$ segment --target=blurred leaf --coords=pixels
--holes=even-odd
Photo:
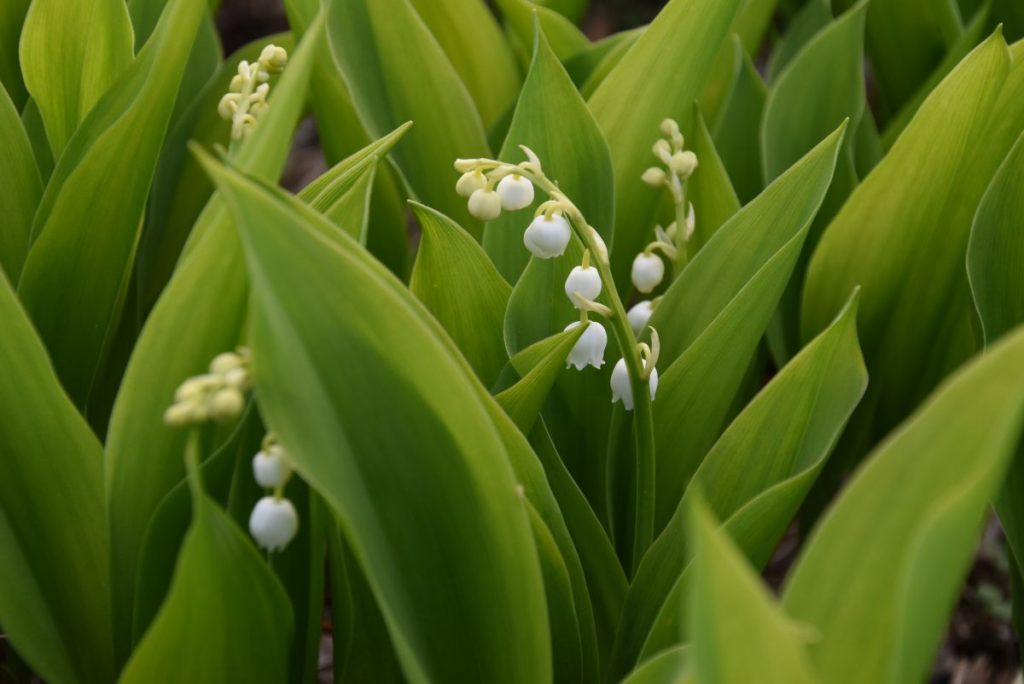
[[[30,98],[25,104],[21,116],[23,125],[31,145],[41,177],[45,186],[53,171],[54,165],[53,153],[50,151],[45,129],[40,112],[34,101]]]
[[[550,655],[540,571],[522,501],[517,497],[505,450],[465,368],[424,321],[427,316],[404,287],[348,238],[327,239],[334,227],[299,202],[212,163],[207,166],[239,222],[253,286],[251,329],[257,389],[268,423],[288,446],[301,474],[335,510],[374,587],[406,673],[412,679],[511,681],[547,681],[550,677]],[[360,292],[362,297],[345,301],[317,296],[326,291]]]
[[[630,673],[626,678],[622,680],[622,684],[689,684],[693,683],[692,663],[692,649],[690,645],[672,647],[647,660]]]
[[[26,87],[40,109],[54,157],[60,156],[69,140],[93,107],[132,60],[134,39],[130,17],[125,3],[120,0],[98,0],[68,3],[61,0],[33,0],[25,19],[19,50],[19,58]],[[170,53],[163,61],[165,70],[155,80],[164,81],[162,90],[177,90],[173,86],[179,77],[173,74],[184,64],[170,59]],[[187,50],[191,44],[189,23],[178,28],[181,47]],[[141,90],[141,84],[134,83],[130,89],[133,95]],[[157,134],[161,135],[160,126],[153,124]],[[87,39],[83,40],[83,31],[87,31]]]
[[[9,0],[0,4],[0,83],[7,92],[15,107],[20,111],[28,96],[22,77],[19,62],[19,43],[25,17],[32,0]]]
[[[813,334],[833,315],[854,285],[863,286],[860,327],[867,366],[878,382],[872,385],[851,429],[851,439],[876,440],[909,413],[943,376],[969,356],[975,347],[969,289],[964,266],[971,219],[989,181],[1024,124],[1024,101],[1008,95],[1024,86],[1024,67],[1012,71],[1007,79],[1009,56],[1000,35],[994,35],[958,66],[928,100],[888,154],[854,192],[827,229],[811,261],[803,297],[803,335]],[[856,458],[863,446],[851,442],[844,459]]]
[[[137,57],[87,117],[63,151],[43,195],[33,225],[32,244],[18,286],[19,295],[49,351],[58,375],[73,401],[80,407],[84,407],[116,332],[130,275],[147,195],[182,72],[205,9],[203,0],[176,0],[168,5],[160,25]],[[48,128],[53,144],[61,134],[52,122]],[[40,8],[40,21],[48,20]]]
[[[509,132],[499,155],[503,161],[516,161],[524,156],[518,145],[525,145],[534,150],[544,164],[544,170],[577,205],[590,223],[609,241],[614,217],[613,173],[607,145],[600,129],[536,23],[533,61],[518,101]],[[506,212],[486,225],[483,238],[484,247],[501,274],[510,283],[516,282],[531,257],[523,243],[523,233],[532,218],[532,210],[547,198],[538,189],[534,205],[522,212]]]
[[[516,355],[511,364],[521,371],[523,376],[518,382],[496,395],[496,399],[523,434],[529,434],[556,380],[567,364],[565,360],[585,330],[585,326],[580,326],[536,343]]]
[[[490,9],[483,0],[411,0],[414,8],[442,48],[475,102],[485,128],[489,128],[514,102],[521,86],[518,66],[513,53]]]
[[[692,552],[685,521],[686,505],[695,485],[703,492],[713,513],[724,521],[727,529],[754,567],[763,566],[806,496],[864,391],[867,379],[856,337],[856,304],[852,301],[829,329],[801,351],[748,405],[721,436],[699,466],[666,528],[650,549],[637,572],[626,601],[616,647],[617,671],[627,671],[642,653],[652,654],[679,642],[685,627],[680,621],[679,603],[685,600],[685,579]],[[792,420],[780,420],[781,415],[791,416]]]
[[[626,290],[630,265],[635,256],[649,240],[660,191],[642,184],[640,178],[644,170],[654,162],[650,146],[659,136],[659,123],[666,117],[677,118],[686,132],[692,130],[692,103],[702,92],[741,0],[671,0],[596,90],[588,102],[608,140],[615,171],[616,224],[611,243],[613,274],[621,292]]]
[[[439,44],[407,0],[336,0],[328,12],[329,36],[335,57],[350,88],[352,99],[363,123],[372,136],[379,137],[409,120],[416,121],[415,129],[394,154],[394,159],[415,198],[445,213],[476,237],[480,236],[480,222],[470,217],[465,200],[454,192],[456,177],[451,165],[456,158],[489,156],[484,127],[469,93]]]
[[[689,254],[691,258],[701,249],[720,227],[740,209],[740,204],[729,177],[701,114],[695,113],[695,135],[691,138],[690,147],[700,160],[698,169],[687,184],[687,197],[694,207],[696,221],[694,232],[688,243]]]
[[[5,189],[0,195],[0,216],[5,217],[0,225],[0,268],[11,282],[17,282],[28,248],[33,218],[42,192],[42,183],[31,145],[14,104],[4,89],[0,87],[0,182]]]
[[[807,44],[816,35],[833,21],[833,17],[830,0],[809,0],[799,11],[786,28],[785,32],[773,49],[767,79],[769,83],[774,83],[785,68]]]
[[[756,197],[763,189],[761,155],[758,132],[760,128],[763,110],[767,96],[767,89],[756,68],[743,50],[740,41],[734,38],[733,47],[735,60],[732,92],[723,107],[714,130],[714,143],[724,165],[727,170],[740,202],[744,204]]]
[[[442,214],[420,204],[413,204],[413,211],[423,231],[409,286],[410,290],[438,320],[452,338],[485,386],[492,386],[508,359],[502,336],[503,320],[511,288],[502,278],[478,243],[456,223]]]
[[[828,682],[919,681],[924,678],[974,553],[982,516],[1000,486],[1020,435],[1024,388],[1018,380],[1024,370],[1024,334],[1017,333],[962,370],[946,383],[871,456],[814,530],[788,579],[783,602],[789,615],[808,624],[820,637],[809,646],[812,658],[823,679]]]
[[[0,429],[4,468],[0,486],[0,619],[5,635],[38,675],[52,682],[88,682],[111,681],[114,675],[110,611],[109,539],[105,522],[101,479],[102,447],[62,391],[42,345],[4,276],[0,274]]]
[[[577,24],[583,19],[591,0],[539,0],[538,4],[546,7],[550,7],[566,17],[572,22]]]
[[[818,681],[803,645],[799,643],[797,625],[789,620],[754,570],[702,502],[692,501],[690,515],[690,534],[695,550],[689,600],[690,632],[693,636],[692,659],[695,676],[702,684],[745,684],[755,681],[767,684],[811,684]]]
[[[280,682],[285,680],[293,619],[287,596],[252,544],[229,517],[201,492],[194,502],[194,519],[177,561],[174,578],[168,597],[152,625],[129,660],[119,681],[126,684],[172,680],[211,684],[237,680],[249,682]]]
[[[185,476],[181,456],[185,436],[164,426],[162,415],[183,379],[204,372],[214,355],[239,345],[249,290],[238,236],[223,201],[215,195],[200,216],[178,267],[143,328],[130,359],[111,416],[106,453],[106,486],[110,520],[115,594],[115,635],[120,653],[127,656],[139,550],[150,520],[165,495]],[[230,156],[238,166],[266,178],[277,178],[291,146],[291,135],[304,108],[306,87],[318,40],[322,39],[323,23],[316,23],[291,57],[288,66],[277,84],[261,123]]]
[[[612,72],[622,58],[645,31],[646,25],[632,30],[618,32],[593,45],[591,48],[576,54],[573,58],[566,62],[566,67],[573,79],[580,87],[580,93],[586,99],[590,98],[604,79]],[[586,78],[582,81],[577,78],[577,70],[598,55],[602,55],[596,64],[591,64],[587,69]]]
[[[589,39],[570,21],[558,12],[528,0],[495,0],[495,3],[504,15],[513,34],[525,47],[535,43],[536,30],[535,23],[539,23],[548,39],[552,49],[560,61],[564,61],[592,47]]]

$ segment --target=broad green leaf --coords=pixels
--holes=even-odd
[[[518,101],[511,125],[500,154],[502,160],[515,162],[524,156],[518,145],[524,145],[534,150],[543,163],[544,170],[577,205],[590,223],[609,241],[614,217],[613,172],[607,144],[596,122],[541,31],[538,24],[534,24],[534,52],[532,64]],[[531,210],[519,212],[505,212],[497,219],[486,224],[482,245],[508,283],[515,283],[531,257],[523,244],[523,234],[532,217]],[[534,207],[547,198],[538,190]]]
[[[251,329],[257,392],[271,427],[288,446],[303,477],[334,509],[373,587],[407,676],[413,680],[549,681],[550,656],[540,572],[524,505],[517,495],[505,449],[465,367],[434,332],[408,291],[348,238],[328,239],[334,227],[296,201],[212,164],[208,167],[238,220],[253,286]],[[360,292],[362,297],[350,300],[325,299],[315,294],[333,290]]]
[[[690,146],[699,159],[699,166],[687,185],[687,197],[694,207],[696,221],[694,232],[687,244],[691,259],[702,248],[720,227],[740,209],[740,204],[729,177],[702,116],[698,111],[695,115],[695,134],[691,139]]]
[[[519,353],[509,362],[524,375],[518,382],[496,395],[496,400],[524,434],[530,433],[548,395],[566,364],[567,357],[585,330],[584,325],[568,330],[536,343]]]
[[[102,447],[61,389],[42,345],[4,276],[0,274],[0,413],[0,442],[3,446],[3,475],[0,479],[0,622],[6,637],[40,677],[62,683],[110,681],[114,675],[110,612],[109,537],[106,529],[102,488]]]
[[[39,110],[34,101],[30,98],[25,104],[21,116],[23,125],[31,145],[44,185],[46,184],[54,169],[54,159],[49,147],[43,122]]]
[[[204,372],[213,356],[239,345],[248,291],[240,242],[223,200],[214,195],[190,236],[194,250],[186,249],[179,266],[144,326],[131,356],[112,412],[106,447],[106,490],[110,521],[115,593],[115,634],[120,652],[127,656],[139,550],[150,519],[167,493],[185,476],[181,456],[185,436],[164,426],[162,417],[178,386],[187,377]],[[276,178],[282,169],[291,144],[291,134],[302,113],[308,79],[318,40],[322,39],[323,23],[315,23],[290,59],[289,64],[270,97],[270,105],[251,135],[231,155],[237,165],[266,178]]]
[[[839,307],[853,286],[863,286],[860,327],[867,366],[878,382],[872,385],[856,419],[853,435],[876,440],[901,420],[947,373],[970,355],[975,347],[969,289],[964,265],[972,215],[994,172],[1024,125],[1024,102],[1009,95],[1024,85],[1024,68],[1014,69],[1007,78],[1009,57],[1003,38],[997,34],[971,53],[933,93],[887,155],[853,193],[827,229],[811,261],[804,290],[802,327],[805,336],[819,330]],[[858,456],[853,445],[847,458]]]
[[[33,0],[26,16],[19,48],[19,58],[26,87],[42,113],[51,149],[55,157],[59,157],[73,134],[93,107],[132,60],[134,37],[127,6],[122,0],[94,0],[87,2],[66,2],[62,0]],[[171,52],[165,58],[167,71],[152,78],[162,81],[163,90],[175,91],[177,77],[172,74],[184,64],[174,63]],[[191,44],[190,30],[186,24],[179,28],[179,40],[186,53]],[[150,124],[159,131],[159,124]]]
[[[692,671],[692,647],[688,645],[674,647],[662,652],[646,661],[622,680],[623,684],[690,684],[694,681]]]
[[[687,491],[702,490],[713,513],[724,521],[728,530],[753,565],[763,566],[806,496],[864,391],[866,376],[856,337],[856,305],[852,302],[826,332],[805,347],[746,407],[713,446],[697,470]],[[678,642],[685,626],[680,621],[679,601],[685,601],[685,573],[693,553],[684,519],[689,492],[676,508],[672,518],[642,562],[628,594],[616,645],[617,671],[628,671],[640,653],[655,653]],[[779,420],[783,414],[794,419]]]
[[[578,23],[583,19],[591,0],[539,0],[538,4],[555,10],[567,18],[574,23]]]
[[[24,22],[31,0],[10,0],[0,4],[0,83],[6,91],[17,109],[21,109],[28,96],[22,77],[18,58],[20,37]]]
[[[539,23],[548,39],[554,52],[562,63],[589,49],[592,45],[584,33],[563,15],[543,5],[526,0],[494,0],[497,6],[504,15],[512,32],[525,47],[534,44],[536,32],[535,23]]]
[[[31,145],[15,106],[4,88],[0,88],[0,182],[5,189],[0,195],[0,216],[4,217],[0,229],[0,268],[11,282],[17,282],[28,248],[33,218],[42,192],[42,183]]]
[[[580,85],[580,93],[585,99],[589,99],[601,83],[613,70],[646,29],[645,25],[635,29],[617,33],[595,44],[589,49],[579,53],[566,63],[566,67],[575,82]],[[577,79],[577,70],[590,61],[599,52],[603,55],[598,63],[588,66],[585,80]]]
[[[483,0],[411,0],[416,11],[438,42],[475,102],[485,128],[489,127],[509,109],[519,92],[521,81],[515,57],[490,9]]]
[[[830,0],[809,0],[793,18],[773,50],[767,79],[770,83],[774,83],[785,68],[807,44],[816,35],[833,21],[832,9]]]
[[[974,553],[980,525],[989,501],[998,491],[1020,435],[1024,393],[1019,378],[1024,371],[1024,334],[1017,332],[948,381],[868,459],[812,533],[787,581],[783,602],[787,613],[811,627],[819,636],[809,647],[815,665],[824,682],[903,682],[923,680]]]
[[[465,200],[454,192],[456,177],[451,165],[456,158],[490,156],[484,127],[471,97],[445,53],[408,0],[337,0],[328,9],[328,33],[335,58],[350,89],[352,100],[363,123],[372,136],[379,137],[407,121],[415,120],[415,128],[402,147],[395,151],[394,159],[414,197],[451,217],[476,237],[480,237],[480,223],[469,215]]]
[[[492,386],[508,359],[502,336],[504,316],[511,288],[502,278],[478,243],[456,223],[442,214],[420,204],[413,204],[413,211],[423,231],[409,286],[411,291],[438,320],[452,338],[485,386]]]
[[[164,605],[128,662],[119,681],[125,684],[146,684],[156,681],[183,681],[212,684],[232,680],[269,683],[285,681],[293,620],[287,595],[249,539],[217,505],[201,493],[192,492],[195,498],[193,522],[177,561],[173,583]]]
[[[986,345],[992,343],[1024,320],[1024,281],[1021,276],[1024,262],[1024,238],[1020,218],[1024,213],[1024,193],[1020,192],[1024,178],[1024,135],[1022,135],[1003,162],[984,195],[973,220],[967,255],[967,269],[974,303],[980,317]]]
[[[203,0],[176,0],[168,5],[160,25],[137,57],[96,106],[63,151],[43,196],[33,224],[33,241],[18,286],[18,294],[46,345],[59,377],[75,404],[84,407],[116,333],[132,268],[148,191],[187,57],[205,11]]]
[[[721,112],[713,132],[715,146],[727,171],[741,203],[747,203],[759,194],[763,188],[760,144],[758,135],[767,94],[767,89],[760,75],[738,39],[734,39],[733,45],[735,61],[732,91]]]
[[[812,684],[818,681],[800,638],[799,627],[786,616],[760,578],[708,509],[695,497],[690,514],[690,530],[694,548],[693,570],[687,611],[693,643],[691,656],[696,679],[703,684],[745,684],[755,681],[767,684]]]
[[[613,274],[621,292],[629,284],[628,271],[634,257],[648,241],[659,196],[659,191],[645,185],[640,179],[643,170],[652,164],[651,145],[659,136],[659,123],[666,117],[677,118],[685,131],[692,130],[692,103],[702,92],[741,0],[671,0],[588,100],[594,116],[607,137],[615,170],[616,225],[611,243]]]

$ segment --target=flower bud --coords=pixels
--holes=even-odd
[[[254,479],[261,487],[272,489],[284,486],[291,475],[293,470],[286,451],[281,445],[274,444],[257,453],[253,459],[252,464]]]
[[[282,70],[287,62],[287,53],[284,48],[271,44],[267,44],[260,53],[259,61],[272,71],[278,72]]]
[[[696,155],[690,150],[677,152],[673,154],[669,162],[669,166],[684,180],[690,177],[698,165],[698,160]]]
[[[622,400],[624,408],[628,411],[632,411],[634,407],[634,402],[628,373],[624,359],[620,359],[613,369],[610,382],[612,393],[612,403]],[[648,382],[651,401],[654,401],[658,384],[658,373],[656,367],[651,373]]]
[[[459,179],[456,185],[456,191],[461,197],[470,198],[476,190],[481,190],[487,188],[487,180],[485,175],[479,170],[475,170],[464,173]]]
[[[496,219],[500,216],[502,205],[501,199],[497,192],[484,188],[473,192],[469,199],[468,205],[469,213],[474,217],[483,221],[488,221]]]
[[[571,229],[567,220],[558,214],[553,214],[549,220],[543,214],[535,217],[524,233],[524,243],[528,250],[535,256],[542,259],[557,257],[563,254],[571,238]]]
[[[249,523],[249,531],[259,546],[269,551],[278,551],[283,549],[295,536],[298,530],[298,515],[292,503],[286,499],[277,499],[272,496],[267,496],[260,499],[256,504],[250,516]]]
[[[241,98],[240,94],[231,92],[224,95],[219,102],[218,107],[218,114],[222,119],[229,120],[238,109]]]
[[[604,364],[604,355],[608,340],[607,332],[601,323],[591,320],[569,354],[566,367],[573,366],[578,370],[582,370],[588,365],[599,368]],[[576,321],[566,326],[565,331],[569,331],[578,327],[583,323]]]
[[[171,427],[183,427],[190,424],[192,416],[192,404],[185,402],[181,402],[171,405],[165,412],[163,418],[165,424]]]
[[[578,266],[572,269],[565,282],[564,288],[567,295],[577,309],[580,308],[572,294],[577,292],[586,299],[594,301],[601,294],[602,284],[598,270],[594,267],[586,267]]]
[[[233,352],[224,352],[217,355],[211,362],[209,366],[210,373],[218,375],[223,375],[241,366],[243,362],[240,356]]]
[[[665,268],[664,263],[657,255],[651,253],[639,253],[633,262],[631,275],[634,286],[642,293],[649,293],[663,281]]]
[[[666,165],[670,163],[672,156],[671,148],[667,140],[659,139],[654,144],[652,148],[652,153]]]
[[[523,209],[530,206],[533,202],[535,193],[533,184],[530,180],[516,173],[502,177],[497,186],[497,192],[501,198],[502,206],[505,210],[513,211]]]
[[[664,118],[660,125],[660,131],[667,139],[673,139],[681,135],[680,129],[678,123],[674,120],[670,118]]]
[[[635,334],[639,336],[642,330],[646,327],[653,312],[653,307],[652,302],[648,300],[638,302],[627,313],[627,318],[629,323]]]
[[[656,167],[649,167],[642,175],[643,182],[648,185],[654,187],[659,187],[665,184],[667,176],[666,172],[662,168]]]
[[[240,391],[234,388],[227,387],[217,391],[210,400],[209,405],[209,413],[212,418],[219,422],[227,422],[238,417],[244,408],[245,402],[244,397]]]

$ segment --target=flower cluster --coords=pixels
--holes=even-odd
[[[287,451],[276,440],[272,435],[267,435],[264,439],[261,451],[256,454],[252,461],[253,477],[260,486],[274,492],[261,498],[254,507],[249,519],[249,529],[251,534],[261,548],[271,552],[283,550],[297,534],[299,521],[297,512],[294,506],[283,494],[284,488],[293,473],[293,467]]]
[[[209,365],[208,373],[189,378],[179,386],[175,394],[175,402],[165,411],[164,420],[167,425],[174,427],[183,427],[197,425],[210,420],[222,423],[236,419],[245,407],[244,393],[250,388],[250,353],[247,348],[241,347],[234,352],[225,352],[215,357]]]
[[[575,308],[580,311],[580,320],[572,322],[566,327],[565,332],[586,325],[586,327],[567,358],[567,366],[572,366],[581,371],[589,365],[599,369],[604,363],[604,354],[608,339],[607,331],[600,323],[588,319],[588,312],[595,312],[607,317],[612,315],[611,310],[595,301],[602,291],[602,281],[598,269],[590,265],[590,251],[585,251],[581,265],[574,267],[566,279],[564,289],[567,296]]]
[[[251,64],[244,59],[239,63],[237,73],[230,82],[228,93],[223,96],[218,105],[218,113],[223,119],[232,121],[231,139],[238,141],[242,140],[255,124],[260,114],[266,109],[270,74],[282,72],[287,61],[287,53],[284,48],[269,43],[262,51],[256,63]]]

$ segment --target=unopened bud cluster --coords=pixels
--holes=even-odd
[[[684,139],[677,122],[672,119],[665,119],[662,123],[660,129],[663,136],[654,143],[652,151],[663,166],[652,166],[645,171],[642,176],[643,181],[653,187],[667,186],[675,197],[682,201],[682,184],[689,179],[698,166],[698,159],[694,152],[684,149]]]
[[[226,352],[218,355],[211,361],[208,373],[189,378],[179,386],[175,394],[175,402],[164,412],[164,422],[173,427],[183,427],[201,424],[211,420],[222,424],[238,418],[245,406],[245,392],[250,388],[250,354],[247,348],[240,348],[233,352]]]
[[[270,74],[282,72],[287,62],[287,53],[284,48],[270,44],[263,49],[257,61],[251,64],[244,59],[239,63],[237,73],[230,82],[228,93],[223,96],[218,105],[218,113],[224,119],[232,122],[231,136],[233,140],[240,141],[255,125],[260,114],[266,109]]]
[[[274,492],[261,498],[254,507],[249,519],[249,531],[259,546],[271,552],[283,550],[297,534],[299,522],[298,514],[293,504],[283,494],[284,488],[294,471],[290,457],[285,449],[271,434],[264,439],[261,450],[255,455],[252,462],[253,477],[260,486]]]

